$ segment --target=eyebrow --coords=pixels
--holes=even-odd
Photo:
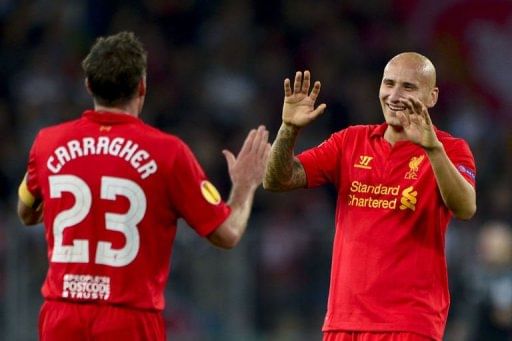
[[[418,88],[418,85],[415,83],[407,82],[403,82],[404,87],[405,86],[408,86],[414,88]]]
[[[414,88],[418,88],[418,84],[409,82],[401,82],[402,85]],[[382,82],[385,83],[401,83],[389,78],[383,78]]]

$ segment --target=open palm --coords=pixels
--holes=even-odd
[[[325,104],[321,104],[315,109],[315,103],[320,91],[321,85],[319,81],[315,81],[313,88],[309,94],[310,82],[310,71],[304,71],[304,78],[302,72],[296,72],[293,89],[291,89],[290,81],[287,77],[284,82],[284,91],[285,95],[282,116],[283,122],[298,127],[303,127],[307,125],[325,110],[326,106]]]
[[[434,127],[430,118],[430,116],[426,107],[421,101],[413,98],[408,98],[401,101],[408,109],[409,113],[401,112],[398,115],[406,135],[409,140],[427,149],[438,147],[440,143],[435,133]]]

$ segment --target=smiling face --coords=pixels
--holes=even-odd
[[[403,103],[406,98],[411,97],[419,100],[424,103],[427,108],[433,107],[437,101],[438,95],[438,89],[435,85],[436,79],[435,69],[432,63],[425,57],[416,53],[407,52],[398,55],[391,59],[385,67],[379,93],[379,97],[385,120],[388,125],[395,127],[401,127],[401,123],[395,114],[399,111],[408,111]]]

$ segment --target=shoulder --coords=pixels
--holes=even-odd
[[[340,131],[347,131],[347,133],[356,134],[365,134],[369,135],[373,133],[376,129],[380,129],[381,125],[376,124],[373,124],[369,125],[353,125],[346,128]]]
[[[377,134],[381,126],[379,125],[352,125],[337,132],[331,135],[333,136],[331,137],[344,139],[348,138],[352,139],[357,138],[364,138],[369,137],[373,134],[377,132]]]
[[[353,125],[338,131],[331,134],[330,137],[323,141],[318,147],[323,149],[330,148],[336,151],[345,148],[346,144],[350,144],[353,145],[362,143],[368,140],[369,138],[379,126],[377,125]]]
[[[151,147],[147,147],[156,154],[170,161],[175,160],[178,158],[185,156],[188,158],[192,157],[193,153],[188,144],[180,137],[145,123],[142,123],[142,132],[146,141]]]
[[[466,163],[473,164],[474,169],[474,157],[468,142],[461,138],[455,137],[448,133],[440,130],[436,130],[436,134],[439,140],[443,145],[446,152],[449,158],[453,161],[459,163],[464,159]]]
[[[463,147],[469,149],[469,145],[466,140],[462,138],[456,137],[445,131],[438,129],[436,129],[436,134],[440,142],[448,149],[454,149]]]
[[[76,130],[81,123],[82,119],[79,118],[77,119],[70,120],[56,124],[41,128],[38,132],[36,136],[35,141],[41,140],[45,142],[57,140],[62,136],[71,133]]]
[[[187,146],[185,142],[178,136],[168,132],[166,132],[147,123],[141,122],[141,127],[142,125],[144,135],[156,143],[160,143],[174,145],[177,147],[182,148]]]

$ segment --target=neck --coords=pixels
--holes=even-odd
[[[142,108],[140,100],[135,99],[121,105],[112,106],[108,106],[102,105],[94,101],[94,111],[105,111],[110,112],[127,114],[131,116],[138,117],[140,113]]]
[[[407,138],[405,134],[402,126],[388,125],[384,134],[384,139],[390,143],[392,145],[393,145],[397,142],[403,140],[407,140]]]

